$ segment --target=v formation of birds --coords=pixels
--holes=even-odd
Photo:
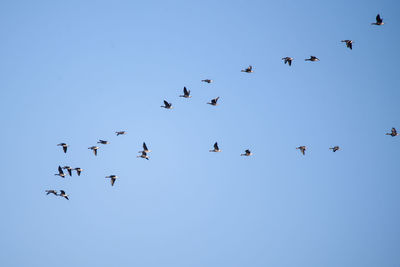
[[[84,170],[79,167],[73,168],[69,166],[58,166],[58,171],[55,175],[64,178],[68,175],[63,172],[66,170],[69,176],[72,176],[74,170],[79,177]],[[150,158],[148,154],[151,152],[148,148],[145,142],[142,143],[143,150],[137,152],[140,154],[136,157],[148,160]],[[50,189],[45,191],[47,195],[51,194],[62,197],[68,200],[69,195],[63,190],[58,191],[53,189]],[[115,181],[119,178],[116,174],[112,174],[104,177],[110,180],[112,186],[114,186]],[[373,25],[381,26],[385,24],[379,14],[376,17],[376,22],[370,23]],[[191,91],[184,87],[183,90],[183,95],[179,95],[179,97],[187,98],[191,98]],[[291,67],[295,58],[286,56],[281,59]],[[346,47],[352,50],[354,42],[353,40],[341,40],[341,42],[345,43]],[[209,150],[209,152],[223,152],[219,147],[218,142],[213,143],[213,149]],[[173,107],[171,102],[164,100],[161,107],[167,109],[172,109]],[[212,106],[218,106],[219,96],[206,103]],[[97,156],[97,152],[102,147],[95,145],[88,148],[88,149],[92,150],[95,156]],[[64,153],[67,153],[69,145],[65,143],[60,143],[56,146],[61,146]],[[241,72],[248,73],[252,73],[255,71],[251,65],[246,68],[241,70]],[[385,134],[393,137],[398,136],[397,130],[393,127],[390,132]],[[304,156],[306,154],[307,146],[302,145],[297,148]],[[311,55],[310,58],[306,58],[305,61],[316,62],[321,60],[315,56]],[[247,148],[240,156],[251,156],[254,154]],[[105,140],[99,140],[96,144],[105,145],[109,144],[109,142]],[[126,131],[115,131],[116,136],[128,134]],[[336,152],[341,149],[336,145],[328,149]],[[200,82],[211,83],[214,81],[210,79],[205,79]]]

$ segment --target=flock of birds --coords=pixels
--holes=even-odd
[[[72,176],[72,172],[75,171],[79,177],[84,169],[80,168],[81,167],[72,168],[69,166],[58,166],[58,173],[54,175],[64,178],[67,177],[63,170],[67,170],[69,176]],[[148,153],[152,152],[148,148],[145,142],[142,143],[143,150],[137,152],[141,154],[136,157],[141,158],[149,160]],[[60,190],[59,194],[57,190],[50,189],[45,191],[47,195],[51,194],[62,197],[69,200],[68,195],[64,190]],[[190,91],[185,86],[183,89],[183,94],[178,97],[191,98]],[[385,24],[379,14],[376,17],[376,22],[370,24],[380,26]],[[113,187],[118,176],[114,174],[104,177],[110,179],[111,185]],[[285,57],[281,59],[284,61],[284,64],[292,65],[294,58],[290,57]],[[208,152],[222,152],[218,145],[218,142],[215,142],[212,149]],[[220,97],[215,98],[210,100],[207,104],[214,106],[218,106],[218,101]],[[164,105],[160,106],[163,108],[168,109],[173,109],[172,103],[164,100]],[[341,40],[345,43],[347,48],[351,49],[354,42],[353,40]],[[390,133],[385,134],[394,137],[400,135],[393,126]],[[64,153],[67,153],[68,147],[69,145],[65,143],[61,143],[56,146],[61,146]],[[246,149],[240,156],[252,156],[253,154],[250,149]],[[97,156],[97,152],[100,147],[98,146],[92,146],[87,149],[92,150],[95,156]],[[240,71],[242,72],[249,73],[254,72],[252,65]],[[304,156],[307,148],[307,147],[303,145],[302,146],[296,147]],[[309,56],[311,57],[304,60],[307,61],[315,62],[320,60],[315,56]],[[328,148],[334,152],[340,150],[339,145]],[[114,133],[118,136],[127,134],[127,131],[118,131]],[[109,142],[105,140],[100,140],[96,143],[103,145],[109,144]],[[214,81],[210,79],[205,79],[201,82],[211,83]]]

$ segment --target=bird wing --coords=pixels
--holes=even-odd
[[[68,169],[67,169],[69,176],[72,176],[72,169],[70,168]]]
[[[164,99],[164,104],[165,106],[169,106],[169,103],[165,100]]]
[[[82,171],[78,170],[77,171],[78,176],[80,176],[81,172]]]
[[[292,60],[287,60],[289,66],[291,66]]]
[[[62,169],[60,165],[58,168],[59,175],[60,174],[64,174],[63,170]]]
[[[391,130],[392,134],[396,135],[397,133],[396,129],[394,128],[392,128],[392,132]]]
[[[95,156],[97,156],[97,149],[94,148],[93,151]]]
[[[145,142],[143,142],[143,149],[147,151],[148,150],[147,146]]]
[[[65,197],[68,201],[69,200],[68,196],[64,196],[64,199]]]
[[[67,151],[67,146],[63,146],[63,150],[65,154]]]
[[[116,178],[111,178],[111,185],[113,186],[115,182]]]
[[[65,191],[64,190],[60,190],[61,195],[62,194],[65,194]]]
[[[352,50],[352,44],[351,41],[348,45],[351,50]]]
[[[245,153],[250,154],[251,153],[249,149],[245,150]]]
[[[382,21],[381,16],[380,18],[380,14],[379,13],[376,17],[376,21],[379,23],[383,22]]]
[[[183,92],[184,90],[184,95],[189,95],[188,91],[186,87],[184,87]]]
[[[218,144],[219,143],[215,142],[214,147],[215,150],[219,150]]]

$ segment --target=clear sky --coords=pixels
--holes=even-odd
[[[400,35],[399,1],[137,1],[1,1],[0,6],[0,92],[2,185],[0,189],[1,211],[0,266],[44,266],[243,267],[314,267],[398,267],[400,260],[400,166],[399,162],[400,138],[384,135],[393,127],[400,129],[400,83],[398,66]],[[63,178],[56,176],[58,164],[84,168],[83,175]],[[135,157],[144,140],[152,151],[149,161]],[[70,195],[70,201],[44,193],[46,189],[63,189]],[[95,144],[100,138],[111,142],[101,147],[96,158],[87,148]],[[371,25],[379,12],[386,24],[381,27]],[[185,86],[192,92],[192,99],[178,98]],[[105,177],[111,174],[120,176],[113,188]],[[208,153],[215,141],[219,142],[222,153]],[[70,144],[68,154],[56,146],[60,141]],[[160,108],[164,99],[172,102],[174,110]],[[220,95],[219,106],[213,107],[205,103]],[[281,57],[294,56],[292,67],[284,64]],[[353,50],[346,48],[343,39],[354,39]],[[239,71],[251,64],[256,72],[249,74]],[[295,147],[305,144],[308,149],[304,157]],[[255,154],[251,157],[239,156],[247,147]],[[311,54],[320,58],[320,62],[304,62]],[[334,154],[328,148],[338,144],[342,149]],[[125,136],[114,136],[117,130],[129,131]],[[212,84],[201,83],[206,77],[215,80]]]

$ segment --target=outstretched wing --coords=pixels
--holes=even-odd
[[[115,182],[116,178],[111,178],[111,185],[113,186]]]
[[[58,171],[60,175],[64,174],[63,170],[62,169],[60,165],[58,168]]]
[[[148,150],[147,146],[145,142],[143,142],[143,148],[146,152]]]
[[[189,93],[186,87],[184,87],[183,92],[184,90],[184,95],[189,95]]]
[[[376,19],[377,23],[381,23],[382,21],[381,16],[380,18],[380,14],[379,13],[376,17]]]
[[[165,106],[169,106],[169,103],[165,100],[164,99],[164,104]]]
[[[214,147],[215,150],[219,150],[218,144],[219,143],[215,142]]]
[[[393,127],[391,131],[393,135],[397,135],[397,132],[395,128],[394,129]]]
[[[60,190],[61,195],[62,194],[65,194],[65,191],[64,190]]]

